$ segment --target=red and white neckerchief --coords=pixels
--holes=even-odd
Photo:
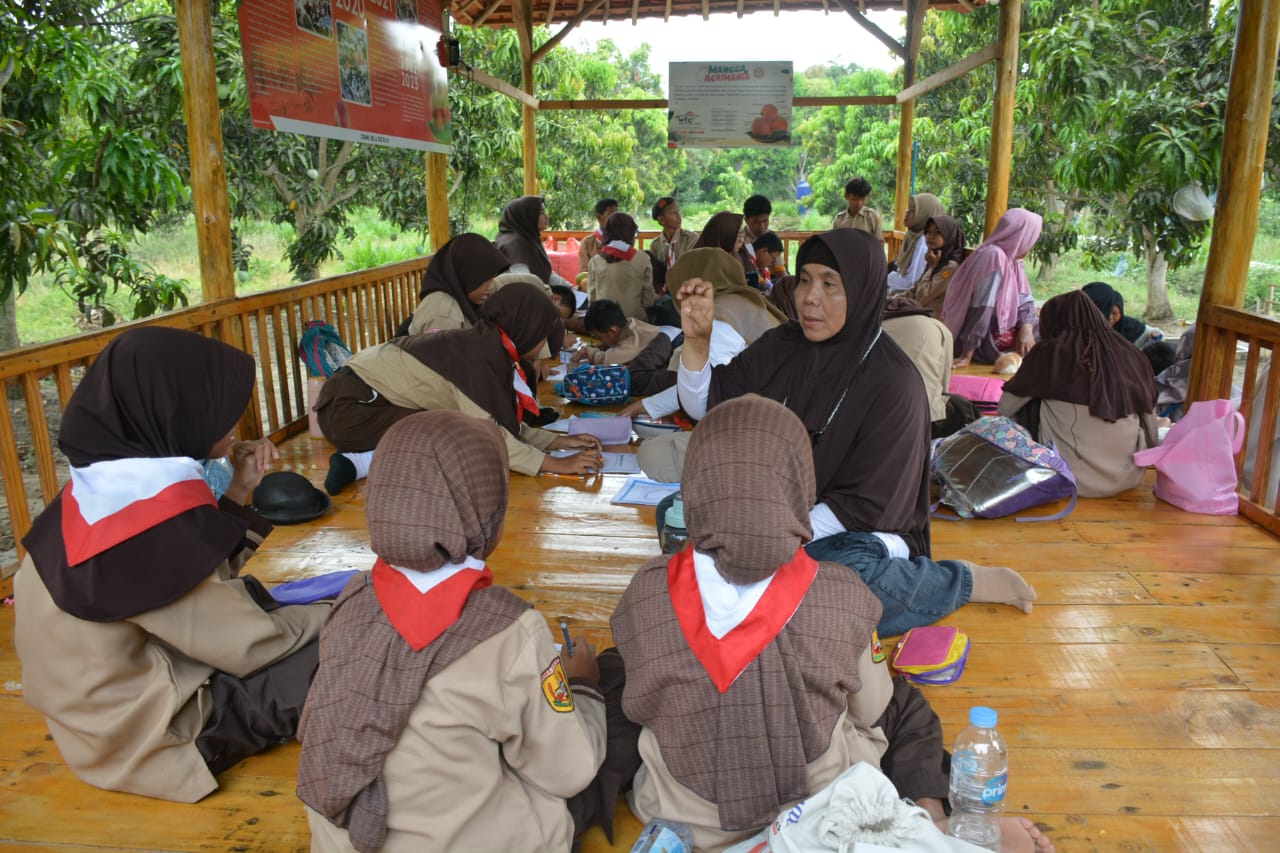
[[[666,265],[669,270],[676,263],[675,242],[679,239],[682,229],[678,229],[671,238],[667,238]],[[662,236],[666,237],[665,232]]]
[[[190,457],[112,459],[70,469],[70,481],[62,493],[62,532],[68,565],[75,566],[161,523],[199,506],[217,506],[217,502],[204,478],[201,464]]]
[[[771,270],[766,267],[759,270],[760,283],[767,289],[772,286],[772,281]]]
[[[747,667],[780,632],[796,612],[817,574],[818,564],[800,547],[791,561],[776,571],[750,612],[730,630],[718,639],[709,627],[695,569],[693,547],[689,546],[668,561],[668,585],[673,607],[682,632],[691,649],[720,692],[724,693]]]
[[[371,573],[374,591],[380,605],[394,628],[416,652],[426,647],[457,621],[471,592],[493,585],[493,574],[482,561],[469,557],[460,562],[425,572],[398,567],[378,558]]]
[[[517,420],[522,420],[522,412],[528,412],[536,417],[540,412],[540,408],[520,364],[519,355],[513,342],[505,331],[499,328],[501,339],[505,349],[513,364],[513,389],[516,396]]]
[[[635,247],[620,240],[614,240],[602,246],[601,253],[610,257],[622,260],[629,260],[635,256],[637,251]]]

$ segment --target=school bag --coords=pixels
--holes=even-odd
[[[332,325],[321,320],[311,320],[306,323],[299,343],[298,354],[305,365],[311,377],[330,377],[353,355]]]
[[[1077,492],[1074,477],[1067,464],[1054,448],[1037,443],[1024,427],[1004,416],[981,417],[950,437],[939,440],[935,447],[932,472],[939,485],[939,502],[949,505],[963,518],[995,518],[1010,515],[1032,507],[1070,497],[1072,502],[1062,511],[1045,517],[1016,517],[1016,521],[1048,521],[1063,518],[1074,509]]]
[[[558,389],[567,400],[586,405],[610,405],[628,402],[630,398],[630,376],[626,366],[606,364],[596,365],[587,364],[569,370]]]

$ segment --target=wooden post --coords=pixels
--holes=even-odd
[[[426,191],[428,211],[428,224],[431,241],[432,251],[438,251],[450,238],[450,232],[448,202],[448,154],[430,151],[426,156]]]
[[[1243,307],[1256,228],[1280,33],[1280,9],[1273,0],[1241,0],[1226,109],[1219,184],[1209,255],[1199,306],[1200,320],[1212,306]],[[1230,389],[1217,387],[1217,378],[1223,376],[1229,358],[1234,358],[1233,339],[1204,324],[1198,326],[1189,387],[1189,401],[1217,398]]]
[[[201,273],[201,283],[204,302],[208,303],[235,296],[235,278],[231,247],[230,213],[220,121],[209,3],[201,0],[176,0],[175,11],[180,44],[184,84],[184,108],[189,144],[192,194]]]
[[[984,236],[989,235],[1008,207],[1008,200],[1014,112],[1018,65],[1021,16],[1021,0],[1002,0],[999,9],[996,68],[995,98],[992,113],[992,126],[989,161],[989,171]]]
[[[512,0],[513,20],[519,39],[521,55],[521,88],[530,96],[534,94],[532,30],[532,0]],[[537,175],[536,164],[537,160],[536,141],[535,109],[525,102],[522,107],[524,195],[533,195],[537,194]]]
[[[908,206],[910,193],[913,138],[914,98],[901,103],[895,194],[894,227],[898,229],[906,228],[903,221]],[[915,83],[917,62],[919,53],[923,23],[923,17],[927,10],[927,0],[909,0],[907,7],[907,30],[905,36],[905,47],[903,89],[909,88]]]

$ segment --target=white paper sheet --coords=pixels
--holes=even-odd
[[[623,504],[645,506],[657,506],[661,500],[679,489],[680,483],[662,483],[638,476],[633,476],[628,478],[620,490],[611,500],[611,504],[618,505]]]

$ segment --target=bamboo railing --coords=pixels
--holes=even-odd
[[[58,493],[63,478],[56,469],[51,432],[44,408],[42,385],[56,388],[59,408],[65,407],[83,370],[111,340],[133,327],[152,325],[186,329],[226,342],[252,355],[257,363],[257,390],[239,426],[240,437],[270,436],[275,441],[305,428],[308,411],[305,369],[296,354],[302,331],[308,320],[331,322],[353,352],[391,338],[398,323],[412,314],[428,258],[422,257],[367,270],[336,276],[278,290],[224,300],[49,343],[30,346],[0,354],[0,386],[21,388],[21,401],[9,401],[0,414],[0,480],[20,559],[22,538],[31,527],[32,514],[11,409],[24,420],[31,437],[30,457],[39,481],[39,496],[46,506]]]
[[[1254,443],[1257,447],[1255,469],[1249,482],[1240,481],[1240,514],[1280,537],[1280,502],[1275,491],[1267,488],[1272,467],[1278,462],[1272,459],[1272,449],[1280,413],[1280,363],[1276,362],[1275,355],[1280,348],[1280,320],[1225,306],[1209,306],[1202,310],[1196,330],[1196,346],[1213,348],[1207,359],[1210,368],[1204,371],[1202,385],[1191,390],[1190,399],[1198,400],[1231,398],[1235,379],[1238,352],[1243,348],[1245,363],[1240,411],[1248,425],[1259,412],[1255,433],[1248,435],[1236,459],[1237,471],[1242,471],[1245,449]],[[1270,370],[1266,386],[1258,400],[1258,380],[1264,354],[1270,359]]]

